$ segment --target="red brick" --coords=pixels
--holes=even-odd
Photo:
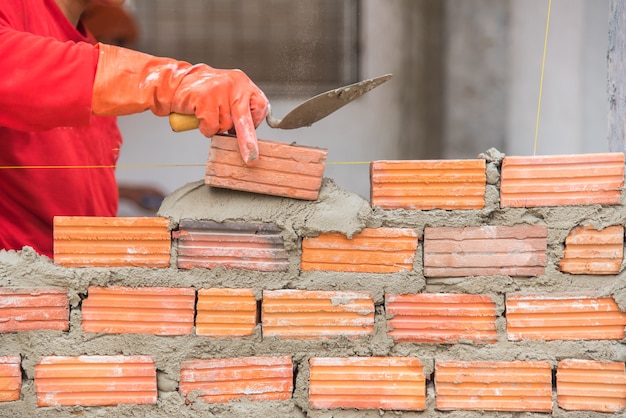
[[[626,316],[619,308],[612,297],[597,297],[581,294],[558,293],[540,294],[515,294],[507,294],[506,301],[506,315],[508,339],[512,341],[529,340],[620,340],[625,338],[624,329],[626,322]]]
[[[151,287],[135,288],[115,286],[109,287],[89,287],[88,296],[82,303],[82,324],[83,332],[93,332],[119,334],[123,333],[169,335],[184,335],[192,332],[194,320],[195,290],[191,288],[177,288]]]
[[[122,217],[76,217],[56,216],[54,220],[54,260],[56,264],[67,267],[170,267],[170,260],[171,234],[168,229],[170,220],[166,218]]]
[[[564,410],[575,411],[593,411],[607,413],[622,413],[626,408],[626,379],[624,363],[620,362],[604,362],[585,360],[569,359],[560,361],[557,367],[556,382],[558,406]]]
[[[386,295],[385,300],[386,314],[394,316],[387,323],[389,337],[398,342],[449,344],[468,342],[475,344],[494,343],[498,341],[495,304],[488,295],[440,294],[408,294],[406,295]]]
[[[581,226],[573,229],[567,237],[565,241],[565,250],[564,255],[559,263],[560,271],[573,274],[593,274],[598,275],[615,274],[619,273],[623,259],[624,229],[622,225],[615,225],[599,231],[591,227]]]
[[[329,291],[281,290],[263,291],[262,312],[262,327],[264,336],[276,336],[281,338],[304,339],[322,339],[342,336],[357,337],[373,334],[374,318],[374,305],[372,297],[368,292]]]
[[[424,234],[424,276],[429,277],[453,277],[499,275],[520,276],[538,276],[544,273],[547,262],[547,228],[543,226],[485,226],[476,227],[426,227]]]
[[[301,270],[317,270],[349,272],[390,273],[412,270],[418,243],[418,238],[415,230],[404,228],[367,228],[349,239],[344,235],[337,233],[325,233],[313,238],[305,238],[302,243],[302,251]]]
[[[193,360],[185,361],[181,364],[180,393],[189,403],[188,396],[193,393],[197,394],[199,399],[211,403],[221,403],[243,398],[253,401],[284,400],[290,399],[293,391],[293,365],[290,357],[285,356],[281,357],[257,357]]]
[[[178,267],[183,269],[200,268],[214,268],[220,266],[225,268],[272,272],[277,271],[287,271],[289,267],[288,253],[285,249],[280,229],[276,225],[267,223],[227,222],[221,223],[210,221],[181,220],[179,230],[174,234],[178,241],[177,262]]]
[[[443,411],[462,410],[548,412],[552,412],[552,377],[550,363],[542,361],[478,362],[456,361],[436,362],[435,371],[436,409]]]
[[[309,400],[312,408],[317,409],[347,408],[393,410],[418,411],[425,409],[425,379],[422,363],[415,357],[369,357],[325,358],[310,358]]]
[[[69,327],[69,301],[66,289],[22,289],[0,288],[0,332],[47,330],[67,331]]]
[[[2,356],[0,359],[0,402],[5,402],[19,400],[20,396],[22,380],[22,375],[20,366],[21,364],[21,360],[19,356]]]
[[[35,366],[35,374],[34,383],[38,407],[59,406],[112,406],[120,404],[155,404],[157,400],[157,391],[156,372],[153,359],[147,356],[90,356],[64,357],[47,356],[41,358],[40,362]]]
[[[481,209],[485,206],[486,171],[485,160],[479,160],[431,160],[373,161],[370,166],[371,188],[371,204],[386,209],[395,209],[399,208],[423,210],[440,209],[452,210]]]
[[[205,183],[211,186],[264,194],[307,200],[317,200],[322,182],[328,150],[324,149],[304,146],[296,146],[273,141],[259,140],[259,158],[255,166],[248,166],[243,162],[238,149],[237,141],[232,137],[216,135],[212,137],[210,150],[206,170]]]
[[[198,289],[198,295],[196,321],[196,334],[205,336],[218,337],[239,337],[252,335],[257,321],[257,303],[254,292],[250,289]]]
[[[614,205],[620,204],[621,189],[624,184],[624,153],[613,153],[543,156],[505,157],[502,162],[500,191],[501,207],[527,207],[601,204]]]

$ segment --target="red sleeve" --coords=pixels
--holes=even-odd
[[[76,126],[88,124],[91,116],[91,101],[93,85],[98,58],[98,48],[85,42],[64,42],[19,31],[0,24],[0,92],[0,126],[26,131],[46,130],[62,126]]]

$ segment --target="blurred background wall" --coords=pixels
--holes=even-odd
[[[387,73],[395,74],[391,80],[311,127],[284,131],[269,128],[264,122],[258,129],[259,138],[327,148],[329,152],[325,176],[332,178],[342,187],[369,199],[369,161],[387,159],[443,159],[472,158],[492,147],[509,155],[533,155],[541,67],[548,0],[331,0],[346,7],[318,17],[309,7],[299,18],[303,28],[307,18],[316,19],[305,44],[316,45],[330,37],[348,40],[339,46],[342,54],[324,56],[324,48],[314,50],[308,62],[297,54],[283,56],[279,65],[302,71],[306,63],[340,60],[338,77],[332,81],[332,76],[309,83],[299,80],[284,89],[289,75],[280,80],[255,79],[268,95],[275,115],[279,117],[313,94],[350,82]],[[553,0],[550,25],[536,155],[607,152],[607,78],[608,0]],[[145,113],[120,118],[119,123],[125,139],[117,173],[119,182],[155,186],[167,194],[188,182],[202,179],[210,142],[197,132],[172,133],[166,119]],[[193,37],[202,25],[190,25],[190,12],[170,14],[171,20],[154,26],[155,15],[138,0],[128,2],[139,26],[137,49],[149,49],[151,39],[171,40],[177,19],[187,23],[186,36]],[[245,26],[250,38],[261,42],[271,38],[276,46],[296,36],[297,29],[281,34],[270,28],[291,19],[277,0],[264,0],[263,13],[276,12],[252,28]],[[241,20],[219,18],[221,31],[243,30]],[[257,53],[235,45],[233,56]],[[219,29],[203,35],[213,42],[222,35]],[[325,0],[308,0],[305,4],[322,7]],[[261,53],[260,62],[273,60]],[[316,68],[309,78],[326,70]],[[205,61],[211,65],[220,66],[207,57]],[[206,21],[208,27],[215,27],[216,22]]]

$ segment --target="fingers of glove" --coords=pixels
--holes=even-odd
[[[259,157],[258,144],[254,122],[252,118],[250,107],[249,100],[239,100],[231,106],[232,117],[238,140],[240,152],[244,161],[248,165],[253,165]]]
[[[255,127],[259,126],[267,116],[269,107],[269,102],[265,96],[262,91],[257,89],[258,91],[252,93],[250,100],[250,110],[253,122]]]

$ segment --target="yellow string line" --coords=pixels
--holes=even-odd
[[[0,170],[13,169],[129,169],[152,168],[175,167],[205,167],[207,164],[138,164],[116,165],[53,165],[5,166],[0,166]],[[370,161],[345,161],[341,162],[327,162],[326,165],[347,165],[370,164]]]
[[[533,155],[536,155],[536,151],[537,145],[539,124],[540,116],[543,85],[545,65],[546,54],[550,20],[551,8],[552,0],[548,0],[548,5],[546,23],[543,52],[541,69],[540,82],[537,111],[534,142]]]

